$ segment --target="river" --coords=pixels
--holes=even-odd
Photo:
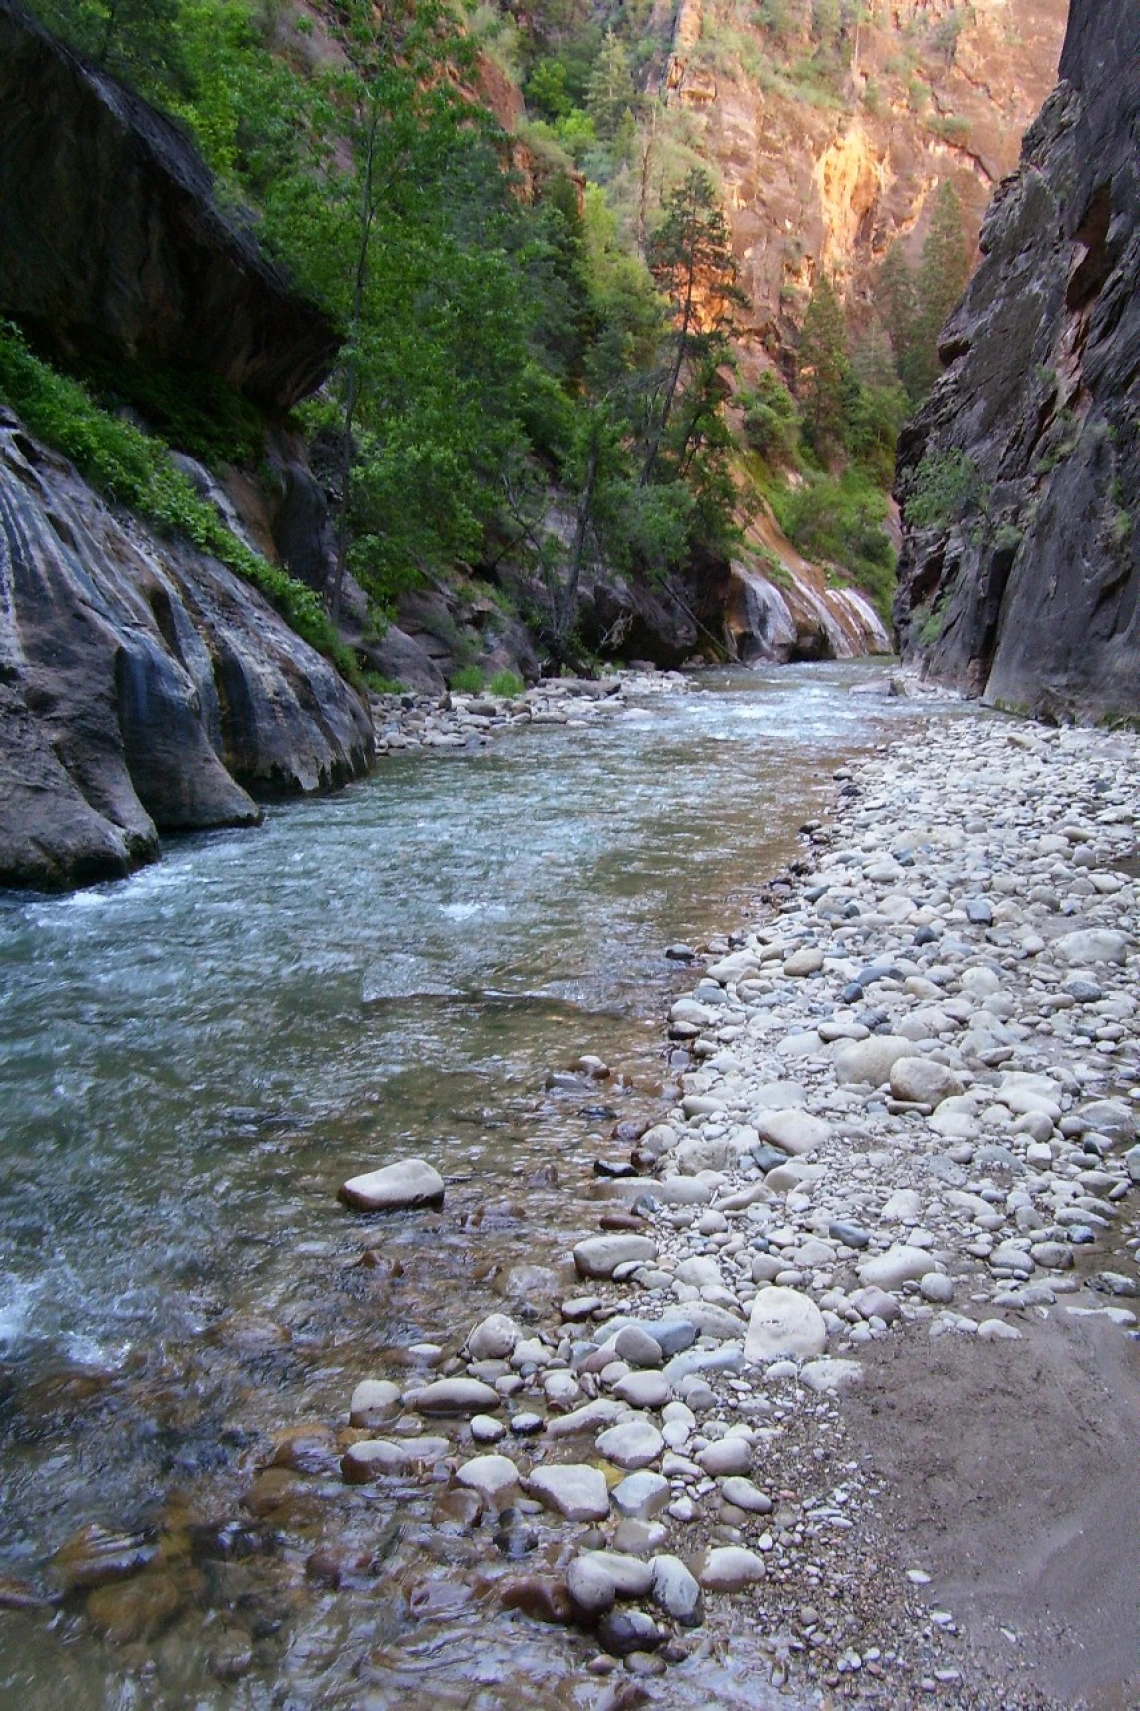
[[[137,877],[57,898],[0,898],[0,1092],[4,1140],[0,1194],[0,1576],[49,1593],[60,1584],[52,1553],[87,1524],[133,1533],[152,1560],[144,1575],[46,1607],[3,1613],[3,1703],[222,1707],[587,1705],[598,1688],[580,1669],[589,1643],[494,1611],[502,1551],[448,1512],[443,1493],[346,1491],[321,1432],[344,1422],[351,1388],[362,1376],[397,1376],[456,1348],[475,1319],[537,1283],[512,1267],[563,1267],[571,1241],[597,1223],[588,1199],[592,1160],[622,1151],[606,1139],[615,1119],[648,1114],[670,1072],[660,1038],[664,1003],[683,980],[663,949],[745,921],[750,894],[796,850],[795,829],[832,797],[834,766],[914,714],[908,703],[849,693],[871,668],[846,664],[708,677],[696,692],[652,696],[592,727],[511,730],[483,753],[386,759],[371,779],[337,796],[271,809],[260,831],[183,838]],[[347,1174],[409,1153],[425,1155],[450,1179],[446,1210],[368,1223],[339,1208],[335,1190]],[[673,1672],[674,1705],[763,1705],[756,1682],[740,1678],[745,1635],[727,1665],[711,1656]],[[584,1052],[599,1053],[617,1073],[592,1093],[543,1086]],[[283,1432],[308,1422],[314,1442],[280,1449]],[[542,1536],[526,1567],[552,1560],[557,1542]]]

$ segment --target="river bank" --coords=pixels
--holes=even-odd
[[[1063,1127],[1100,1092],[1130,1098],[1131,1028],[1111,1013],[1132,965],[1093,965],[1100,998],[1068,992],[1033,945],[1102,910],[1133,930],[1130,884],[1131,740],[999,724],[955,706],[852,694],[882,676],[823,666],[649,696],[626,711],[432,759],[394,753],[369,781],[340,796],[272,810],[262,831],[182,841],[148,874],[61,900],[8,900],[2,948],[10,978],[2,1025],[11,1153],[0,1269],[7,1277],[3,1475],[5,1694],[50,1691],[87,1711],[134,1682],[152,1704],[269,1707],[284,1688],[297,1706],[506,1707],[756,1707],[1037,1704],[999,1665],[1048,1655],[1034,1568],[1056,1550],[1075,1632],[1108,1656],[1120,1634],[1133,1450],[1119,1411],[1136,1351],[1127,1329],[1064,1310],[1130,1299],[1065,1287],[1095,1273],[1132,1274],[1124,1144],[1108,1147],[1104,1188],[1082,1180]],[[887,1028],[962,1081],[974,1136],[943,1135],[896,1090],[836,1082],[833,1054]],[[444,1178],[444,1206],[366,1217],[335,1202],[346,1176],[420,1155]],[[1010,1069],[1057,1078],[1051,1053],[1088,1062],[1105,1084],[1056,1081],[1048,1173],[999,1093]],[[790,1288],[823,1317],[826,1355],[757,1361],[748,1322]],[[858,1265],[903,1244],[928,1267],[867,1318]],[[1072,1211],[1095,1240],[1070,1242],[1072,1269],[1042,1264]],[[1017,1268],[961,1249],[1008,1236],[1028,1258]],[[947,1326],[954,1314],[1023,1331],[1020,1342]],[[1042,1235],[1009,1194],[1044,1184]],[[1082,791],[1062,851],[1025,843],[1065,825],[1071,791]],[[1067,1557],[1081,1512],[1103,1561]],[[557,1467],[584,1469],[588,1521],[565,1485]],[[833,1396],[825,1386],[844,1372],[821,1361],[857,1361],[863,1377]],[[794,1153],[795,1122],[822,1124],[814,1154]],[[587,1248],[596,1235],[637,1241],[636,1258]],[[952,1578],[971,1559],[993,1569],[997,1587]],[[972,992],[981,964],[992,963],[1002,993]],[[776,1081],[786,1102],[776,1125],[761,1090]],[[950,1018],[936,1038],[912,1038],[939,1008]],[[842,996],[881,957],[894,971]],[[957,905],[980,895],[990,902],[989,926]]]
[[[812,869],[779,881],[753,930],[715,948],[701,981],[670,1010],[680,1101],[633,1141],[633,1162],[599,1159],[602,1231],[573,1246],[580,1289],[560,1301],[561,1331],[541,1307],[480,1322],[437,1383],[358,1390],[342,1467],[351,1482],[409,1468],[423,1418],[474,1416],[458,1438],[427,1442],[479,1506],[562,1533],[544,1555],[558,1570],[497,1579],[501,1605],[597,1632],[599,1653],[576,1661],[604,1675],[619,1657],[661,1705],[685,1703],[713,1642],[731,1684],[736,1646],[761,1647],[771,1681],[805,1702],[996,1707],[1130,1703],[1138,1665],[1131,1549],[1140,1521],[1127,1479],[1140,1377],[1135,1347],[1137,1127],[1140,1075],[1134,1024],[1136,739],[1095,732],[1051,732],[975,721],[932,727],[837,775],[844,799],[835,828],[816,831]],[[597,1704],[646,1703],[615,1683]]]

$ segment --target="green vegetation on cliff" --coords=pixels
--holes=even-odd
[[[68,456],[90,483],[110,500],[125,505],[165,533],[175,535],[216,558],[257,587],[303,639],[328,656],[346,675],[355,676],[355,660],[340,640],[324,606],[314,592],[248,548],[225,526],[214,507],[199,497],[190,480],[172,462],[166,444],[100,407],[77,381],[59,374],[34,355],[14,325],[0,320],[0,399],[11,405],[28,429]]]
[[[554,658],[572,657],[576,587],[595,562],[652,582],[731,549],[752,506],[741,442],[762,459],[759,487],[798,547],[889,605],[894,556],[883,526],[898,426],[938,364],[933,341],[963,256],[960,214],[942,197],[918,275],[895,253],[885,269],[879,308],[889,329],[851,344],[842,303],[827,274],[817,277],[798,346],[732,403],[734,312],[742,305],[730,235],[692,111],[662,95],[668,43],[655,29],[646,0],[618,8],[601,0],[536,0],[524,17],[492,2],[455,10],[444,0],[348,0],[330,9],[281,0],[33,0],[44,23],[163,107],[191,131],[231,202],[253,212],[260,238],[344,332],[336,373],[298,412],[337,522],[333,617],[349,570],[384,612],[423,577],[485,574],[507,558],[541,591],[535,622]],[[836,101],[857,47],[848,8],[820,0],[809,11],[766,0],[754,17],[733,6],[709,6],[692,64],[744,63],[815,101]],[[90,376],[99,399],[128,402],[169,438],[214,462],[236,455],[256,463],[246,422],[180,408],[176,388]],[[525,112],[508,133],[488,111],[502,71],[524,94]]]

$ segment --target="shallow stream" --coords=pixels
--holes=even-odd
[[[0,1702],[109,1706],[588,1706],[599,1687],[582,1669],[589,1642],[499,1611],[493,1581],[518,1565],[428,1487],[344,1488],[332,1439],[358,1379],[414,1372],[424,1342],[453,1353],[474,1321],[506,1301],[543,1311],[554,1270],[565,1293],[570,1242],[597,1224],[589,1199],[592,1160],[623,1151],[607,1138],[615,1120],[650,1114],[669,1073],[660,1026],[668,995],[685,983],[664,947],[739,925],[757,885],[796,852],[795,829],[833,797],[833,767],[914,713],[907,703],[849,693],[870,669],[827,665],[705,679],[697,692],[650,697],[604,723],[507,732],[483,753],[386,759],[372,779],[338,796],[271,810],[261,831],[182,839],[136,878],[60,898],[0,897],[0,1577],[0,1604],[61,1586],[53,1553],[88,1523],[137,1536],[146,1572],[57,1605],[0,1612]],[[411,1153],[428,1157],[450,1180],[445,1211],[366,1221],[337,1206],[336,1187],[349,1173]],[[759,1656],[742,1633],[728,1663],[711,1654],[671,1672],[670,1705],[764,1705]],[[592,1090],[544,1089],[545,1078],[587,1052],[603,1056],[616,1076]],[[526,1571],[553,1563],[560,1539],[539,1525]],[[311,1437],[281,1448],[282,1434],[303,1424]]]

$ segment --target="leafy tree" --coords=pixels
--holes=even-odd
[[[809,443],[821,455],[834,450],[841,441],[845,419],[849,368],[846,329],[842,307],[832,280],[826,272],[821,272],[808,304],[797,355],[797,391]]]

